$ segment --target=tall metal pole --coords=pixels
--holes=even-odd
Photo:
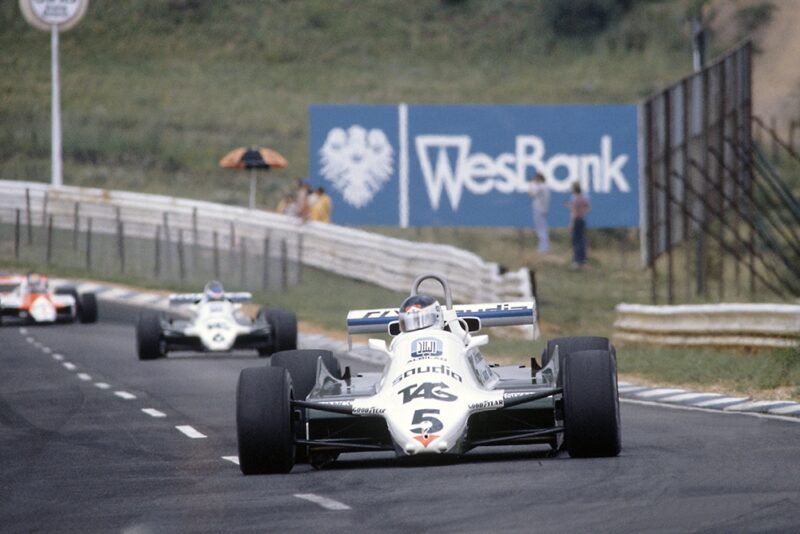
[[[54,24],[51,27],[51,75],[52,81],[51,122],[52,127],[51,132],[52,185],[58,187],[63,186],[62,165],[62,143],[60,96],[59,48],[59,30],[58,25]]]

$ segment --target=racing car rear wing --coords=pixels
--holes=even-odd
[[[184,294],[171,294],[169,297],[169,306],[175,306],[193,304],[203,299],[204,295],[203,293],[186,293]],[[224,292],[224,299],[234,303],[247,303],[252,302],[252,294],[248,292]]]
[[[481,326],[489,327],[502,326],[536,326],[536,310],[535,301],[524,301],[456,305],[452,306],[459,318],[476,318],[480,320]],[[398,308],[388,308],[387,309],[353,310],[347,313],[347,331],[349,337],[354,334],[385,333],[389,332],[389,324],[398,320]]]

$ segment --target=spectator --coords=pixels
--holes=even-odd
[[[581,186],[579,182],[575,182],[572,186],[573,193],[570,198],[564,205],[570,209],[570,222],[569,226],[572,236],[573,258],[572,269],[580,269],[586,262],[586,240],[585,236],[586,226],[585,218],[591,209],[591,205],[587,197],[582,194]]]
[[[550,198],[550,192],[546,182],[545,178],[541,173],[537,173],[529,186],[529,195],[532,200],[532,206],[534,226],[537,236],[538,242],[537,251],[542,254],[548,253],[549,249],[549,241],[547,217],[549,208]]]
[[[316,200],[311,207],[309,218],[316,221],[328,223],[330,222],[332,207],[332,202],[330,196],[327,195],[323,187],[318,187],[315,193]]]
[[[295,216],[299,216],[299,212],[298,205],[295,199],[295,196],[291,194],[286,194],[281,200],[278,205],[276,209],[277,212],[286,215]]]
[[[295,202],[296,202],[297,215],[304,220],[308,218],[309,210],[309,198],[311,190],[310,186],[307,185],[304,180],[298,178],[296,192],[295,194],[296,198]]]

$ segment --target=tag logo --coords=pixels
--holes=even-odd
[[[378,129],[366,129],[359,125],[352,125],[346,131],[341,128],[334,128],[329,131],[324,144],[319,152],[322,176],[333,184],[334,188],[341,193],[345,201],[352,206],[359,209],[369,204],[375,196],[390,178],[393,172],[393,161],[394,151],[385,133]]]

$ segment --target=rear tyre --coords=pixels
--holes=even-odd
[[[572,352],[588,350],[600,350],[611,351],[615,357],[615,351],[608,338],[596,336],[575,336],[573,337],[562,337],[549,340],[545,349],[542,354],[542,367],[545,367],[552,360],[552,356],[557,345],[559,350],[559,354],[562,358]]]
[[[564,382],[563,386],[565,442],[566,450],[571,457],[609,457],[618,455],[621,449],[621,443],[616,365],[616,361],[610,350],[586,350],[569,353],[568,357],[562,360]]]
[[[69,286],[63,286],[55,289],[54,293],[58,295],[68,295],[74,298],[75,313],[74,318],[68,319],[63,319],[68,321],[80,320],[82,313],[82,303],[76,288]]]
[[[260,356],[266,356],[277,352],[289,350],[296,350],[297,346],[297,322],[296,315],[290,311],[279,309],[262,309],[258,314],[265,319],[270,326],[271,338],[271,348],[263,348],[258,351]]]
[[[88,324],[97,322],[98,314],[98,308],[96,296],[94,293],[84,293],[78,298],[81,300],[75,301],[81,303],[78,307],[78,318],[81,323]]]
[[[161,321],[159,315],[148,313],[144,313],[139,316],[136,328],[137,352],[140,360],[151,360],[160,358],[166,356],[166,352],[163,347],[162,342],[162,336]]]
[[[292,381],[289,372],[285,369],[277,367],[259,367],[245,369],[240,373],[237,390],[236,418],[239,462],[242,473],[246,475],[276,473],[288,473],[294,465],[295,459],[294,433],[291,402],[292,396]]]
[[[272,355],[270,362],[272,367],[282,367],[288,370],[292,378],[295,398],[304,401],[315,385],[316,379],[317,361],[321,357],[329,372],[336,378],[341,378],[341,369],[339,361],[333,356],[332,351],[313,349],[311,350],[292,350],[279,352]]]

